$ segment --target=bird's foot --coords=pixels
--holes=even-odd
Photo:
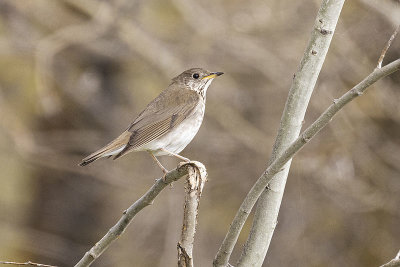
[[[171,152],[163,148],[160,149],[160,150],[167,153],[168,154],[172,156],[174,156],[186,162],[190,162],[191,160],[178,154]]]
[[[178,155],[177,154],[177,158],[181,159],[186,162],[191,162],[191,160],[185,157]]]
[[[166,176],[168,172],[168,170],[164,168],[162,171],[164,172],[162,173],[164,173],[162,178],[164,183],[167,183]],[[173,183],[172,181],[169,185],[170,189],[173,189]]]
[[[162,178],[164,182],[168,182],[166,180],[166,176],[168,172],[168,170],[167,169],[163,167],[164,168],[161,168],[163,173],[163,177]]]
[[[149,150],[149,153],[160,168],[161,169],[163,173],[163,177],[162,178],[165,183],[166,181],[166,176],[169,171],[163,166],[153,154],[153,152],[152,154]]]

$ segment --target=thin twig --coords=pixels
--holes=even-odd
[[[399,24],[391,36],[386,45],[383,49],[379,58],[377,68],[381,68],[382,67],[382,63],[385,56],[392,42],[395,38],[398,33],[400,28],[400,24]]]
[[[8,261],[0,261],[0,264],[16,265],[20,266],[24,265],[40,267],[58,267],[56,266],[50,265],[38,263],[33,262],[29,261],[23,263]]]
[[[90,43],[97,39],[107,31],[112,21],[107,8],[108,4],[104,2],[99,7],[93,16],[91,21],[83,24],[74,25],[65,27],[48,36],[47,36],[39,41],[36,48],[35,73],[35,80],[37,93],[40,97],[38,98],[41,105],[41,108],[45,114],[50,115],[60,110],[59,106],[60,102],[56,93],[51,89],[52,87],[49,79],[52,78],[51,82],[53,82],[54,77],[53,73],[54,69],[53,62],[57,54],[71,45]]]
[[[400,250],[395,257],[395,258],[390,261],[389,262],[382,265],[379,267],[399,267],[400,265]]]
[[[178,267],[193,267],[193,249],[194,237],[196,230],[198,211],[200,199],[205,182],[207,177],[207,173],[204,165],[198,162],[188,168],[188,175],[185,188],[186,193],[185,197],[184,210],[183,223],[182,227],[181,238],[177,245],[178,253]]]
[[[123,212],[123,216],[119,220],[107,233],[106,235],[91,248],[75,266],[76,267],[90,266],[110,245],[113,241],[119,237],[125,230],[131,221],[137,213],[147,206],[152,204],[156,196],[168,185],[184,176],[188,174],[188,166],[193,166],[197,163],[190,162],[181,164],[175,169],[170,171],[165,175],[165,179],[161,178],[157,179],[154,185],[140,198],[127,209]]]
[[[332,120],[333,116],[347,104],[355,98],[363,94],[366,89],[380,79],[396,71],[400,70],[400,58],[391,63],[379,69],[377,68],[362,81],[334,102],[314,123],[310,126],[287,148],[273,161],[253,186],[245,198],[235,216],[214,261],[214,266],[225,266],[228,264],[220,261],[219,260],[222,254],[227,260],[231,254],[236,243],[239,235],[253,207],[263,191],[271,180],[292,157],[312,138]]]

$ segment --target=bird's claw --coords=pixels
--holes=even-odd
[[[168,175],[168,170],[166,169],[162,169],[163,175],[163,177],[162,178],[165,183],[167,182],[166,177],[167,173]]]

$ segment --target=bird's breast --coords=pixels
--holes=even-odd
[[[203,102],[200,102],[193,111],[190,115],[172,129],[166,134],[158,139],[153,141],[147,145],[146,144],[147,149],[152,151],[155,156],[167,155],[162,151],[157,151],[162,148],[168,151],[175,153],[180,153],[193,139],[199,130],[203,120],[205,110],[205,106]]]

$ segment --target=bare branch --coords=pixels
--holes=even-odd
[[[123,215],[117,223],[108,231],[106,235],[91,248],[75,266],[76,267],[90,266],[109,246],[109,245],[123,233],[131,221],[137,213],[147,206],[151,205],[156,196],[168,185],[184,176],[188,174],[189,166],[197,165],[197,163],[190,162],[181,164],[175,169],[170,171],[166,174],[165,179],[161,178],[157,179],[154,185],[140,198],[127,209],[123,213]]]
[[[309,42],[292,83],[282,117],[280,125],[271,156],[270,163],[299,136],[308,104],[310,99],[327,53],[345,0],[323,0],[317,14]],[[276,175],[272,181],[267,185],[273,190],[265,190],[258,202],[251,230],[238,263],[238,266],[261,266],[264,260],[270,244],[277,223],[279,211],[291,163],[290,159],[281,172]]]
[[[400,28],[400,24],[399,24],[391,36],[386,45],[383,49],[381,53],[380,58],[379,57],[377,68],[381,68],[382,67],[382,63],[387,51],[389,48],[392,42],[395,38],[398,33]]]
[[[400,265],[400,250],[395,257],[394,259],[393,259],[387,263],[380,266],[381,267],[399,267]]]
[[[16,265],[21,266],[25,265],[26,266],[46,267],[58,267],[56,266],[50,265],[38,263],[32,262],[30,261],[22,263],[9,261],[0,261],[0,264]]]
[[[332,38],[344,1],[345,0],[337,0],[333,1],[323,0],[316,17],[310,39],[292,83],[287,100],[271,157],[270,163],[274,160],[299,136],[307,107],[321,69],[330,45]],[[243,265],[248,266],[260,266],[266,254],[275,227],[280,205],[290,166],[290,159],[283,169],[275,178],[271,186],[277,193],[273,194],[271,201],[266,201],[267,191],[259,202],[253,223],[251,233],[246,243],[240,262],[244,261]],[[214,262],[214,266],[226,266],[238,237],[232,236],[228,233],[217,254]],[[253,257],[257,263],[245,263],[247,257]],[[264,211],[268,209],[268,216],[261,216],[267,212]]]
[[[207,174],[205,167],[202,163],[198,162],[194,162],[194,164],[188,168],[188,178],[187,176],[185,191],[186,191],[184,209],[184,213],[181,237],[181,239],[178,243],[177,247],[178,251],[178,267],[189,267],[193,266],[193,249],[194,237],[196,230],[198,210],[200,201],[200,199],[205,182],[206,182]]]
[[[224,254],[224,259],[228,260],[231,253],[246,220],[256,202],[275,174],[281,171],[282,167],[312,138],[332,120],[333,116],[347,104],[355,98],[363,94],[366,89],[373,84],[384,77],[400,70],[400,58],[379,69],[377,68],[372,72],[362,81],[338,99],[313,123],[287,148],[273,161],[253,186],[242,203],[232,222],[223,242],[214,261],[214,266],[227,266],[228,263],[221,260]]]

